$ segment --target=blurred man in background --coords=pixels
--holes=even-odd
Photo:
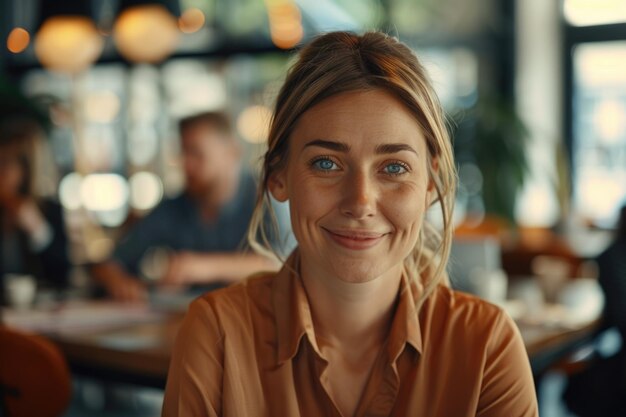
[[[224,114],[212,112],[189,117],[180,121],[179,128],[186,186],[184,192],[176,198],[164,201],[131,228],[119,243],[110,259],[93,267],[91,272],[97,280],[113,298],[125,301],[139,301],[146,297],[146,281],[139,278],[142,274],[142,258],[152,249],[161,249],[169,253],[164,271],[159,279],[159,283],[179,285],[227,283],[239,280],[257,271],[277,269],[278,265],[266,258],[259,255],[239,251],[246,237],[247,228],[254,208],[256,196],[256,186],[252,177],[241,170],[241,149],[234,136],[228,119]]]

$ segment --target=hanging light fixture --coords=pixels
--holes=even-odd
[[[72,74],[77,73],[87,68],[99,58],[103,48],[103,40],[99,34],[91,17],[90,2],[79,0],[41,0],[40,7],[40,25],[35,37],[35,53],[42,65],[49,69]]]
[[[175,16],[180,15],[178,1],[121,0],[118,17],[115,23],[113,32],[115,44],[120,53],[128,60],[139,63],[157,63],[168,57],[176,48],[180,34]]]

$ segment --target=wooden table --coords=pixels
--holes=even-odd
[[[184,316],[183,312],[168,312],[144,323],[118,324],[107,328],[81,329],[76,331],[44,332],[46,336],[55,342],[65,355],[72,370],[78,374],[90,376],[116,382],[124,382],[160,388],[165,386],[173,342],[177,331]],[[553,325],[527,324],[520,323],[519,327],[527,349],[534,375],[538,377],[551,365],[559,361],[591,339],[600,325],[596,322],[591,322],[575,328],[560,328]]]
[[[560,328],[552,326],[532,325],[517,323],[526,347],[535,380],[538,380],[550,367],[566,358],[577,350],[589,343],[594,339],[601,327],[601,323],[599,319],[581,325],[577,327]]]
[[[116,327],[110,329],[91,332],[83,332],[74,335],[64,334],[51,334],[47,336],[57,344],[66,357],[73,372],[83,375],[116,382],[123,382],[159,388],[165,387],[171,353],[176,334],[184,315],[183,313],[167,314],[163,321]],[[123,341],[132,342],[127,344]]]
[[[115,382],[124,382],[161,388],[165,385],[171,353],[176,334],[184,316],[183,311],[158,311],[145,307],[105,302],[92,301],[75,303],[59,308],[27,311],[3,310],[3,321],[8,325],[22,330],[41,334],[56,343],[65,356],[72,371],[77,374]]]

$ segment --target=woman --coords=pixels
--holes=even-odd
[[[61,207],[51,200],[37,199],[33,189],[33,161],[35,142],[40,129],[37,123],[27,117],[6,117],[0,119],[0,279],[4,280],[6,274],[13,273],[31,275],[39,279],[40,283],[58,289],[66,288],[70,266],[67,245],[67,241]],[[4,291],[4,282],[1,283],[0,294]]]
[[[452,153],[440,106],[420,63],[405,45],[381,33],[351,34],[337,31],[320,37],[302,50],[278,96],[266,154],[259,201],[249,234],[254,247],[263,251],[264,246],[254,242],[270,192],[278,201],[289,201],[293,231],[299,244],[278,274],[260,274],[243,283],[203,297],[193,302],[176,341],[164,402],[163,416],[537,416],[537,409],[532,378],[523,343],[512,321],[498,308],[473,297],[456,293],[445,285],[444,271],[452,237],[450,222],[455,181]],[[445,226],[441,239],[426,220],[426,209],[438,203]]]

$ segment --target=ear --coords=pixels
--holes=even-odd
[[[276,200],[280,202],[284,202],[288,200],[288,193],[286,179],[285,171],[286,170],[282,169],[270,175],[268,182],[268,188],[271,194]]]
[[[437,192],[434,177],[438,174],[439,166],[438,158],[434,157],[429,163],[430,164],[428,168],[429,174],[429,178],[427,188],[427,198],[429,203],[432,204],[436,200],[437,196]]]

